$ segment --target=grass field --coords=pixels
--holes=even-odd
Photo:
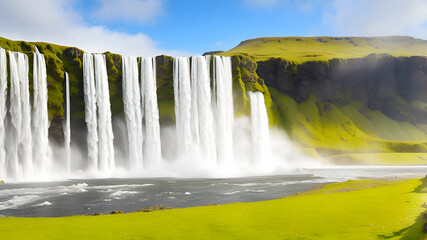
[[[169,210],[146,213],[136,213],[100,216],[78,216],[58,218],[0,218],[0,229],[2,239],[348,239],[404,239],[411,240],[424,239],[427,235],[421,232],[423,222],[421,214],[425,210],[421,206],[427,198],[427,183],[425,178],[423,186],[418,178],[409,180],[395,181],[360,180],[327,185],[321,188],[282,199],[250,203],[241,203],[222,205]]]
[[[230,56],[240,54],[248,54],[254,56],[256,61],[264,61],[273,58],[282,58],[295,63],[301,63],[309,61],[327,61],[334,58],[339,58],[343,59],[364,57],[372,53],[381,54],[389,54],[393,56],[427,56],[427,41],[410,37],[396,36],[392,37],[269,37],[246,40],[242,42],[234,48],[221,54],[221,55]]]

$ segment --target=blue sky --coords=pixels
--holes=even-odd
[[[43,0],[0,0],[0,35],[7,38],[31,41],[42,41],[79,47],[87,51],[96,52],[111,51],[127,55],[148,56],[162,54],[177,55],[191,55],[213,50],[227,50],[235,46],[241,41],[252,38],[271,36],[350,36],[407,35],[427,39],[427,1],[423,0],[250,0]]]
[[[242,40],[266,36],[287,36],[291,35],[306,36],[331,34],[322,23],[322,16],[326,1],[312,2],[304,8],[299,5],[300,1],[279,2],[273,5],[252,4],[245,1],[231,1],[227,0],[207,1],[174,1],[170,0],[163,3],[162,11],[155,18],[148,21],[128,20],[104,21],[90,15],[93,9],[99,8],[99,2],[93,1],[81,1],[76,5],[84,14],[85,20],[93,25],[107,24],[110,30],[132,33],[144,32],[157,42],[160,48],[169,49],[183,49],[196,53],[203,53],[203,51],[220,49],[227,50],[237,45]]]

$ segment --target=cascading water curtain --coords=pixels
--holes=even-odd
[[[111,108],[105,55],[101,54],[93,54],[85,53],[83,57],[84,82],[85,94],[85,118],[88,129],[88,138],[87,136],[88,147],[89,167],[91,171],[105,173],[112,172],[115,168],[114,148],[113,139]]]
[[[261,168],[268,168],[271,164],[271,151],[269,131],[269,127],[267,110],[265,104],[264,95],[260,92],[248,92],[248,96],[250,101],[251,109],[252,140],[253,144],[253,157],[254,165]]]
[[[225,166],[233,165],[233,139],[234,119],[234,115],[232,91],[232,70],[231,59],[230,57],[214,56],[213,60],[214,74],[214,83],[213,83],[215,94],[215,109],[216,135],[218,158],[219,164]]]
[[[7,109],[6,105],[7,93],[7,60],[6,51],[2,48],[0,48],[0,179],[4,179],[7,177],[6,172],[7,174],[6,167],[6,151],[5,147],[6,135],[6,117]]]
[[[189,58],[176,57],[178,58],[174,58],[173,78],[174,86],[175,110],[176,122],[177,140],[178,154],[186,154],[191,150],[193,145],[193,141],[191,127],[191,98],[192,100],[191,91],[190,71],[189,64]]]
[[[98,168],[98,138],[97,123],[96,100],[96,95],[94,71],[93,58],[92,54],[88,53],[84,53],[83,58],[83,70],[84,90],[85,112],[85,119],[87,126],[88,131],[87,138],[88,157],[89,163],[89,169],[92,171],[96,171]]]
[[[70,121],[71,117],[70,112],[71,114],[70,107],[70,93],[69,80],[69,76],[67,72],[65,72],[66,90],[66,97],[65,102],[66,100],[66,116],[64,130],[64,144],[66,155],[66,157],[67,173],[69,177],[71,173],[71,151],[70,147],[71,141],[71,125]]]
[[[144,166],[151,166],[157,164],[161,161],[161,147],[160,134],[159,113],[157,99],[156,72],[156,66],[154,57],[147,58],[141,58],[141,90],[144,113],[145,125],[145,136],[146,136],[144,152]]]
[[[110,172],[115,169],[114,148],[113,139],[114,139],[112,127],[112,120],[110,98],[109,91],[108,78],[106,66],[106,60],[105,55],[101,54],[94,54],[95,66],[95,76],[96,98],[98,118],[98,145],[99,153],[98,151],[99,170],[102,172]]]
[[[32,148],[31,119],[31,109],[29,96],[28,71],[28,58],[26,54],[8,51],[9,52],[10,66],[10,107],[9,111],[11,119],[11,125],[9,128],[7,151],[8,173],[11,173],[11,178],[18,179],[31,179],[33,175]]]
[[[209,166],[216,165],[217,161],[216,149],[213,114],[212,109],[212,105],[211,88],[209,72],[209,64],[210,56],[193,56],[191,59],[191,67],[192,105],[192,131],[200,150],[204,157],[205,163],[209,165]]]
[[[33,159],[36,172],[42,176],[46,175],[51,166],[51,152],[48,137],[49,122],[48,115],[48,99],[47,82],[46,65],[44,56],[38,50],[36,46],[35,48],[36,52],[34,53],[33,70],[33,122]]]
[[[176,129],[177,133],[178,149],[182,152],[179,154],[187,154],[191,150],[191,154],[198,153],[204,160],[204,164],[225,166],[229,166],[233,164],[233,133],[234,117],[232,91],[231,60],[229,57],[214,56],[213,60],[214,64],[213,68],[214,76],[212,83],[213,88],[211,88],[210,70],[209,66],[210,58],[208,57],[196,56],[191,58],[191,75],[189,66],[190,58],[175,58],[173,72],[175,103]]]
[[[49,122],[48,115],[48,102],[46,65],[44,57],[34,45],[36,51],[33,60],[33,81],[32,108],[29,89],[29,62],[26,54],[8,51],[9,57],[10,87],[9,97],[10,101],[9,111],[7,111],[6,101],[7,97],[7,64],[6,51],[0,48],[0,159],[0,177],[17,180],[23,180],[42,179],[46,178],[51,168],[51,152],[48,137]]]
[[[123,85],[122,84],[124,107],[125,119],[127,128],[128,144],[128,168],[139,170],[143,168],[143,137],[142,114],[140,86],[139,81],[137,59],[136,57],[123,57],[122,63]]]

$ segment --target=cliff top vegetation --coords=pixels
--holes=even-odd
[[[390,36],[388,37],[268,37],[252,39],[244,41],[234,48],[221,54],[227,56],[231,56],[239,54],[247,54],[253,56],[256,61],[264,61],[273,58],[282,58],[291,62],[297,63],[303,63],[309,61],[327,61],[331,59],[338,58],[344,59],[351,58],[359,58],[364,57],[370,54],[388,54],[396,57],[405,56],[427,56],[427,41],[405,36]]]

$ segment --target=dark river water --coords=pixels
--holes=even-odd
[[[149,178],[127,179],[76,179],[58,182],[18,183],[8,183],[0,185],[0,216],[31,217],[52,217],[98,213],[107,214],[114,210],[120,210],[124,212],[131,212],[143,208],[156,205],[161,205],[176,208],[180,208],[240,202],[249,202],[281,198],[296,193],[308,190],[327,183],[347,181],[353,179],[378,178],[416,178],[425,176],[427,172],[427,167],[354,167],[338,168],[326,169],[308,169],[300,170],[292,174],[271,176],[215,179],[209,178]]]

